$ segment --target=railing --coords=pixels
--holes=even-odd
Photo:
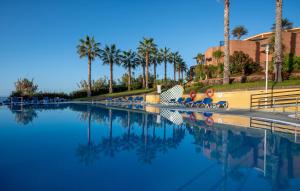
[[[293,134],[294,136],[293,141],[296,143],[300,143],[300,139],[298,135],[300,135],[300,124],[296,124],[277,120],[270,120],[262,118],[255,117],[251,117],[253,118],[250,118],[250,127],[253,128],[271,130],[269,131],[282,133],[289,134]]]
[[[300,105],[300,88],[299,90],[279,91],[267,93],[256,94],[252,94],[250,97],[250,111],[255,109],[274,108],[276,108],[295,107],[295,111],[296,117],[295,115],[296,119],[298,115],[298,108]]]

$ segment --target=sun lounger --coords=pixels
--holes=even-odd
[[[193,107],[195,105],[197,107],[204,107],[209,108],[213,106],[212,99],[210,98],[205,98],[202,100],[200,100],[193,103]]]
[[[184,98],[180,97],[180,99],[179,97],[176,103],[179,104],[184,104]]]
[[[193,102],[192,99],[193,98],[187,98],[186,100],[185,98],[184,105],[187,106],[191,106]]]
[[[226,101],[220,101],[214,104],[216,108],[228,108],[228,102]]]
[[[38,97],[32,97],[31,104],[32,104],[34,105],[39,104],[39,102]]]
[[[133,97],[129,96],[131,97],[129,97],[126,99],[130,102],[133,102],[134,101]]]
[[[48,97],[44,97],[42,101],[43,104],[49,104],[50,102],[50,101]]]
[[[105,99],[105,101],[109,101],[109,102],[113,100],[111,99],[113,98],[109,97]]]

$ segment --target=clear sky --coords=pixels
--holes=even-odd
[[[199,52],[203,52],[210,46],[218,45],[219,41],[223,39],[223,0],[99,0],[95,1],[83,0],[0,0],[0,96],[7,95],[13,90],[15,81],[22,77],[33,78],[39,84],[39,90],[46,91],[62,91],[69,92],[76,89],[79,81],[87,78],[87,59],[79,59],[76,50],[77,41],[86,35],[91,35],[103,45],[115,43],[121,50],[136,49],[140,40],[144,37],[153,37],[160,48],[166,46],[175,51],[179,51],[189,66],[194,64],[193,57]],[[245,25],[249,32],[248,36],[268,31],[275,19],[275,0],[231,0],[231,7],[230,24],[231,28],[240,24]],[[300,0],[284,0],[283,16],[291,20],[295,26],[300,26],[300,16],[299,12]],[[92,67],[92,79],[110,75],[108,66],[103,66],[100,60],[95,60]],[[115,80],[126,71],[120,67],[115,67]],[[161,65],[158,69],[158,76],[163,77],[163,69]],[[170,77],[173,72],[170,65],[168,71]],[[139,68],[136,73],[140,72]]]

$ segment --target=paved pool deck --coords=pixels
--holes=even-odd
[[[211,112],[220,114],[225,115],[235,115],[251,117],[262,118],[274,120],[284,121],[286,122],[298,124],[300,125],[300,112],[298,118],[298,119],[293,118],[288,116],[291,115],[295,115],[295,113],[287,112],[277,112],[265,111],[257,110],[251,111],[248,109],[229,109],[221,108],[217,109],[211,108],[197,108],[181,106],[173,105],[153,104],[147,104],[149,105],[163,109],[169,109],[182,111],[201,112]]]

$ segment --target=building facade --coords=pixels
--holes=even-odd
[[[265,33],[257,34],[257,35],[247,38],[243,40],[231,40],[229,44],[230,54],[232,54],[236,51],[242,51],[250,56],[255,62],[260,64],[265,69],[265,64],[266,58],[265,49],[264,45],[269,44],[272,40],[273,35],[274,37],[274,32],[267,32]],[[291,29],[282,32],[282,39],[283,49],[284,55],[292,53],[297,56],[300,56],[300,27]],[[205,64],[211,65],[217,65],[217,60],[213,56],[213,52],[217,50],[224,51],[224,46],[218,46],[216,47],[211,47],[206,50],[205,55]],[[272,58],[272,53],[269,54],[269,60],[273,59]],[[223,63],[223,57],[218,61]]]

